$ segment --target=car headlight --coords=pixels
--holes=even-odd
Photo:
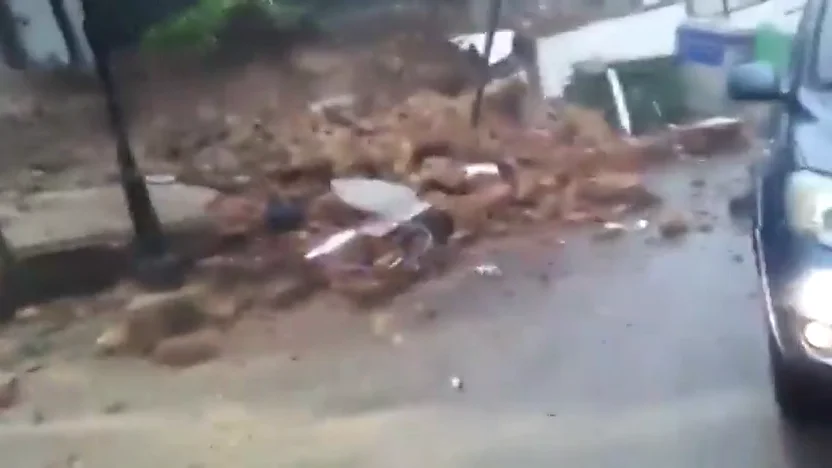
[[[786,213],[788,221],[793,230],[813,237],[822,244],[832,247],[832,178],[814,172],[802,170],[791,175],[786,188]]]
[[[832,329],[827,325],[817,322],[809,322],[803,329],[803,338],[807,344],[816,349],[825,351],[832,348]]]
[[[832,296],[829,291],[832,284],[832,270],[814,270],[805,274],[796,284],[794,303],[797,313],[803,318],[796,323],[803,342],[813,348],[828,353],[832,348]]]
[[[807,319],[814,322],[818,322],[825,325],[832,325],[832,270],[827,270],[811,270],[805,274],[795,282],[793,304],[798,314]]]

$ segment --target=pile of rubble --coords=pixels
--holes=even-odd
[[[621,137],[607,125],[602,116],[590,110],[566,107],[537,129],[520,127],[513,113],[524,91],[522,86],[509,86],[486,96],[482,124],[473,129],[469,120],[471,94],[452,98],[431,92],[420,92],[394,107],[361,114],[348,103],[321,106],[286,122],[222,120],[207,133],[185,135],[155,150],[170,154],[194,154],[179,178],[220,188],[225,192],[209,206],[222,239],[242,240],[238,249],[201,260],[198,270],[209,287],[154,299],[149,304],[135,305],[124,324],[101,337],[98,344],[106,351],[129,349],[168,364],[184,365],[218,353],[214,332],[247,308],[258,306],[274,308],[290,306],[327,287],[361,304],[388,298],[427,274],[443,269],[457,248],[482,238],[516,233],[540,224],[607,222],[661,201],[643,185],[641,173],[646,167],[676,158],[682,152],[708,153],[715,149],[744,144],[744,135],[738,121],[718,120],[640,139]],[[369,196],[378,206],[395,205],[388,213],[363,208],[333,189],[345,181],[381,188]],[[189,339],[199,343],[193,356],[183,351]],[[170,314],[167,302],[186,302]],[[384,201],[394,193],[414,194]]]
[[[448,214],[453,226],[447,244],[456,245],[488,236],[501,235],[547,221],[577,222],[607,221],[626,212],[647,207],[659,200],[643,186],[640,173],[648,165],[672,159],[682,152],[706,154],[715,148],[745,144],[739,122],[727,119],[676,129],[662,135],[635,139],[621,137],[607,125],[602,116],[590,110],[567,107],[539,128],[529,129],[517,125],[516,111],[525,87],[511,84],[487,96],[483,122],[473,129],[469,120],[471,94],[452,98],[432,92],[420,92],[394,107],[361,115],[348,102],[321,106],[273,128],[265,121],[223,122],[216,134],[178,142],[167,151],[195,152],[197,164],[181,176],[199,183],[212,184],[232,193],[221,197],[210,206],[224,235],[256,237],[270,245],[276,242],[265,233],[264,215],[275,205],[302,213],[290,219],[303,220],[281,236],[281,259],[295,256],[293,265],[306,264],[303,254],[334,234],[357,226],[371,218],[370,214],[356,209],[331,191],[331,181],[341,178],[381,179],[405,185],[436,210]],[[377,249],[373,252],[352,252],[353,261],[369,265],[385,255]],[[318,280],[331,285],[341,284],[325,273]],[[239,163],[227,168],[221,165],[232,154]]]

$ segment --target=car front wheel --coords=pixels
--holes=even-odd
[[[810,377],[800,372],[786,362],[775,341],[774,337],[769,336],[769,347],[770,369],[775,400],[783,417],[790,422],[799,424],[817,421],[823,413],[825,405],[821,395],[821,389],[820,384]]]

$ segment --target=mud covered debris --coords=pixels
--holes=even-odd
[[[690,222],[687,217],[686,217],[680,213],[671,213],[662,220],[659,226],[660,235],[665,239],[676,239],[685,236],[690,230]]]
[[[676,128],[677,133],[637,138],[617,134],[596,111],[568,106],[536,129],[522,126],[505,101],[522,102],[527,91],[521,83],[513,82],[500,87],[491,87],[485,100],[482,121],[476,129],[470,126],[471,91],[452,96],[433,91],[418,91],[400,102],[367,104],[360,97],[321,103],[307,112],[280,119],[218,118],[199,135],[184,135],[154,149],[163,155],[173,153],[186,164],[180,179],[197,175],[202,182],[246,176],[250,183],[233,185],[208,207],[223,235],[251,240],[246,255],[275,259],[289,273],[257,272],[250,278],[265,285],[280,277],[275,288],[261,287],[266,302],[293,303],[327,287],[357,302],[394,295],[426,274],[422,260],[430,250],[463,246],[484,238],[516,234],[542,224],[597,223],[613,222],[627,212],[647,208],[662,201],[645,187],[641,173],[646,167],[675,159],[679,145],[691,152],[708,150],[715,139],[739,141],[739,126],[723,122]],[[334,181],[362,179],[397,184],[413,194],[410,199],[392,197],[391,207],[374,208],[348,201],[332,192]],[[440,240],[423,220],[402,222],[379,235],[365,235],[367,228],[396,210],[407,212],[413,206],[447,217],[447,234]],[[297,229],[280,234],[280,248],[262,239],[279,235],[269,228],[268,207],[276,205],[294,210]],[[199,148],[195,154],[232,155],[233,165],[213,163],[206,168],[188,158],[182,147]],[[310,251],[339,241],[338,254],[308,256]],[[370,191],[369,199],[381,204],[395,190]]]
[[[116,354],[148,357],[161,364],[178,367],[193,365],[219,355],[220,331],[234,321],[247,304],[249,296],[238,290],[236,294],[225,294],[202,285],[194,285],[174,292],[146,294],[135,297],[125,306],[124,319],[104,331],[95,344],[100,355]]]
[[[698,156],[706,156],[723,153],[727,151],[737,151],[748,147],[750,140],[744,130],[743,121],[733,118],[717,117],[685,125],[674,127],[673,132],[677,145],[686,153]]]
[[[201,291],[194,287],[171,293],[147,294],[136,297],[126,307],[127,318],[123,324],[123,342],[119,345],[126,351],[142,355],[150,353],[163,340],[169,337],[189,333],[202,328],[208,320],[199,302]]]
[[[221,334],[216,330],[208,329],[198,331],[162,340],[153,350],[151,357],[154,362],[171,367],[189,367],[212,359],[220,355],[222,339]]]

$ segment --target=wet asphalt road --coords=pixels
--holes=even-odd
[[[406,454],[438,467],[577,466],[584,468],[705,467],[824,467],[832,463],[832,435],[821,428],[796,432],[780,422],[771,396],[767,370],[761,302],[747,235],[727,217],[728,197],[743,190],[745,168],[738,160],[690,165],[655,178],[667,208],[695,216],[694,228],[709,223],[713,232],[696,232],[675,243],[656,242],[655,226],[611,242],[596,243],[583,235],[568,236],[565,244],[543,252],[531,245],[498,252],[486,257],[504,270],[502,278],[475,278],[438,302],[436,309],[454,317],[407,343],[394,359],[399,373],[385,376],[388,403],[365,403],[399,411],[372,451],[372,466],[408,466]],[[457,374],[466,385],[463,393],[453,393],[446,379]],[[345,401],[333,396],[327,411],[337,410]],[[694,178],[707,181],[702,190],[691,186]],[[541,280],[540,270],[551,276],[551,283]]]
[[[479,254],[502,269],[499,278],[467,274],[452,289],[438,289],[418,299],[438,313],[434,319],[421,319],[403,309],[388,335],[398,339],[348,340],[317,351],[303,351],[299,360],[271,354],[246,363],[222,361],[177,375],[106,361],[81,369],[54,364],[27,378],[26,400],[0,420],[0,452],[8,466],[41,468],[45,462],[77,455],[85,468],[183,466],[251,468],[298,467],[472,467],[691,468],[718,467],[793,468],[826,467],[832,463],[832,433],[822,428],[797,432],[780,423],[771,397],[767,374],[761,304],[747,237],[727,216],[727,200],[743,189],[744,164],[738,159],[696,164],[655,177],[667,210],[678,210],[696,218],[693,228],[710,223],[713,232],[695,232],[676,242],[657,241],[656,224],[613,241],[599,242],[582,233],[559,238],[557,233]],[[125,414],[102,414],[100,407],[114,398],[130,402]],[[34,427],[31,422],[32,402],[45,403],[48,420]],[[461,392],[453,388],[449,380],[457,375],[464,385]],[[704,189],[691,186],[694,179],[706,180]]]
[[[504,269],[503,278],[478,278],[447,298],[438,310],[461,311],[474,316],[455,317],[458,323],[429,338],[435,356],[426,366],[424,354],[413,358],[418,367],[401,362],[402,369],[445,368],[445,375],[460,375],[467,385],[464,394],[437,396],[448,408],[442,436],[421,447],[426,453],[448,451],[448,466],[571,466],[608,468],[643,467],[784,467],[829,466],[832,450],[824,457],[821,443],[808,436],[797,437],[781,426],[773,405],[768,384],[760,302],[747,236],[733,225],[726,215],[727,198],[742,189],[742,165],[728,164],[696,166],[657,178],[669,209],[697,215],[697,224],[713,224],[713,233],[693,233],[677,243],[656,242],[654,228],[601,244],[578,234],[548,255],[531,247],[496,253],[489,259]],[[401,447],[406,436],[391,432],[389,445]],[[543,268],[553,277],[547,285],[533,274]],[[691,187],[691,180],[700,177],[708,182],[702,190]]]

